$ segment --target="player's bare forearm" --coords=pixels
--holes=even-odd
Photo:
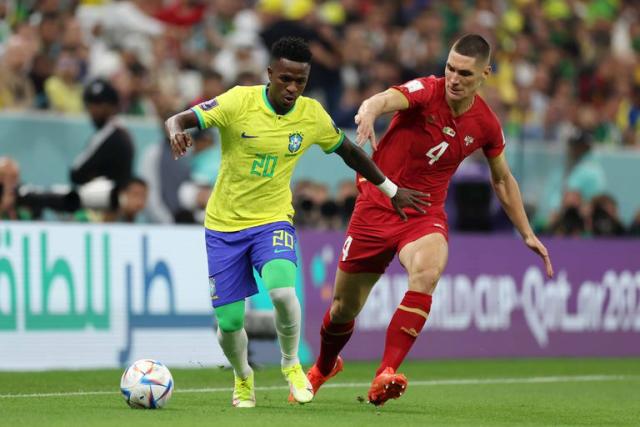
[[[370,115],[375,119],[381,115],[387,113],[405,109],[409,106],[408,101],[402,93],[395,89],[388,89],[385,91],[377,94],[364,101],[359,109],[358,115],[362,115],[365,114]]]
[[[189,110],[187,110],[170,117],[170,118],[165,121],[165,128],[174,157],[176,159],[186,154],[187,148],[192,146],[191,136],[184,131],[198,126],[198,120],[195,113]]]
[[[180,113],[174,115],[169,118],[165,121],[165,128],[168,135],[170,138],[173,134],[184,132],[185,130],[198,127],[198,121],[196,115],[191,110],[187,110]]]
[[[385,113],[406,109],[410,105],[407,99],[400,91],[393,89],[389,89],[384,92],[379,93],[364,101],[360,107],[355,117],[355,122],[357,126],[356,135],[356,143],[361,146],[370,141],[372,148],[377,150],[377,143],[374,128],[374,123],[377,117]]]
[[[503,152],[499,156],[489,159],[489,163],[491,170],[492,185],[506,213],[522,237],[526,246],[536,253],[543,259],[547,276],[552,277],[554,273],[553,268],[549,254],[546,248],[534,234],[527,218],[518,184],[513,176],[507,163]]]
[[[349,167],[357,172],[373,184],[379,185],[384,181],[385,177],[382,172],[364,150],[353,143],[346,137],[339,148],[335,151]]]
[[[492,185],[497,196],[504,210],[524,240],[534,234],[529,223],[524,207],[518,183],[510,172],[498,179],[492,177]]]
[[[504,152],[496,156],[488,159],[491,172],[491,181],[495,192],[509,218],[524,239],[533,235],[533,232],[528,221],[524,208],[521,195],[518,184],[511,172]]]

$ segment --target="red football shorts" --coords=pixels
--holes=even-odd
[[[421,215],[411,214],[406,222],[395,212],[383,208],[370,202],[358,200],[347,230],[346,237],[340,257],[339,268],[347,273],[383,273],[395,255],[406,245],[426,235],[434,233],[441,233],[448,241],[448,227],[446,214],[443,209],[426,208],[427,213]]]

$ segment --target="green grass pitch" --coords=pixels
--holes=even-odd
[[[383,425],[388,427],[453,425],[460,426],[546,426],[551,425],[640,426],[640,359],[566,359],[414,361],[405,363],[401,369],[409,378],[409,386],[405,395],[379,409],[363,402],[376,364],[346,362],[344,371],[325,385],[312,403],[303,406],[287,404],[288,390],[277,367],[270,367],[256,371],[257,407],[253,409],[235,409],[230,406],[232,374],[229,370],[211,369],[172,369],[176,387],[168,407],[160,410],[136,410],[128,408],[119,393],[120,370],[32,372],[0,372],[0,426],[7,426],[246,426],[250,427],[267,426],[362,426]]]

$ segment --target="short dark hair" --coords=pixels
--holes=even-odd
[[[272,60],[277,60],[282,58],[297,62],[310,63],[312,56],[308,43],[304,39],[297,37],[282,37],[273,44],[271,48],[271,54]]]
[[[457,40],[454,44],[452,48],[454,51],[462,55],[471,57],[484,62],[489,62],[491,51],[491,47],[484,37],[478,34],[467,34]]]

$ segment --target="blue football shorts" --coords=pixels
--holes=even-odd
[[[233,232],[220,232],[205,228],[205,234],[210,292],[213,308],[239,301],[258,293],[258,289],[253,272],[253,267],[261,274],[263,266],[268,262],[275,259],[287,259],[297,265],[296,248],[297,237],[293,226],[287,222],[277,222]]]

